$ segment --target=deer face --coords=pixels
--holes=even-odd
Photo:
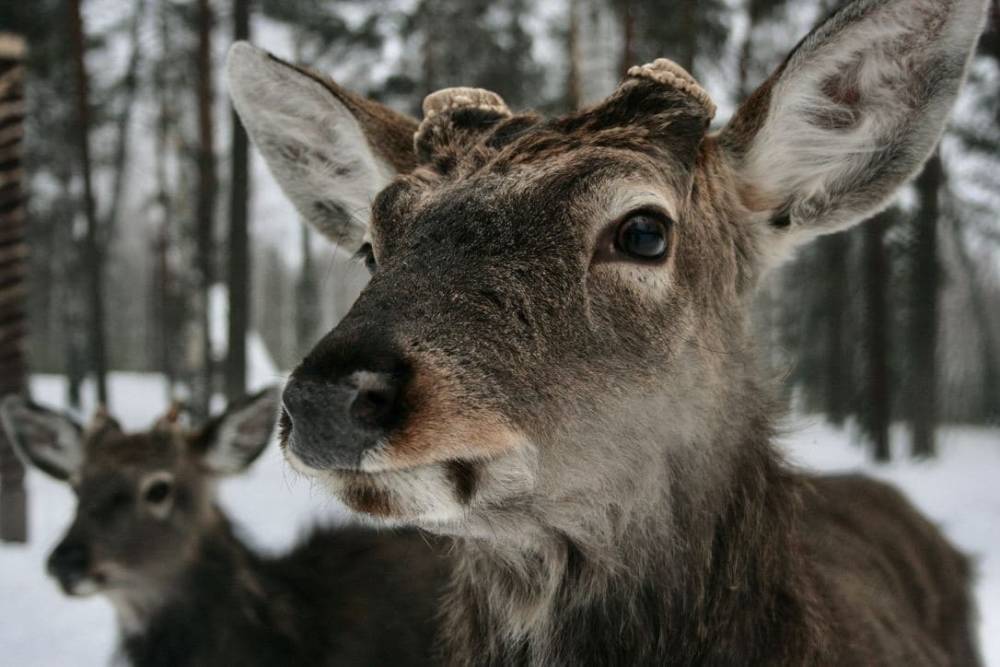
[[[373,279],[345,319],[305,357],[284,391],[285,453],[296,468],[323,481],[351,508],[374,516],[474,534],[523,533],[537,516],[556,517],[568,506],[591,503],[603,514],[624,512],[687,471],[709,474],[717,432],[741,422],[754,401],[743,310],[759,275],[798,242],[851,225],[879,209],[930,153],[961,80],[983,14],[980,0],[855,2],[809,36],[719,135],[705,135],[715,108],[704,91],[679,66],[664,60],[633,70],[608,101],[555,121],[511,113],[496,95],[476,89],[451,89],[429,96],[420,125],[243,44],[232,50],[227,71],[236,107],[280,183],[309,222],[366,257]]]
[[[218,474],[238,471],[255,459],[268,440],[276,414],[277,392],[272,390],[237,406],[195,432],[182,431],[169,420],[161,420],[152,430],[126,434],[114,419],[99,415],[86,430],[66,416],[12,396],[3,402],[0,413],[9,438],[26,462],[70,485],[77,498],[76,515],[65,535],[48,558],[47,569],[68,595],[82,596],[99,592],[132,594],[157,589],[196,557],[199,540],[215,525],[214,480]]]

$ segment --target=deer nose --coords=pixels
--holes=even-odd
[[[50,556],[47,563],[47,569],[50,575],[56,578],[67,592],[71,591],[75,583],[85,577],[90,564],[89,550],[82,542],[75,540],[63,540],[55,549]]]
[[[358,469],[364,451],[376,445],[386,437],[391,429],[403,420],[402,381],[397,374],[377,371],[355,370],[333,381],[312,377],[292,377],[286,386],[283,395],[283,406],[291,426],[285,444],[295,456],[308,466],[317,469]]]

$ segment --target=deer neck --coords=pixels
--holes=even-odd
[[[775,657],[763,651],[804,652],[804,644],[787,629],[793,626],[803,635],[808,609],[802,571],[794,556],[797,485],[770,444],[770,420],[767,409],[749,410],[742,406],[741,419],[712,433],[713,442],[689,441],[662,460],[663,469],[650,472],[665,482],[641,490],[625,511],[621,505],[590,506],[589,515],[598,517],[588,527],[539,518],[528,543],[465,538],[446,612],[455,631],[452,647],[457,664],[475,663],[486,645],[489,660],[496,664],[619,664],[716,662],[730,656],[734,665],[756,654],[765,662]],[[721,457],[710,476],[696,458],[706,451]],[[768,627],[774,618],[782,618],[783,627]],[[565,515],[579,516],[579,507]]]
[[[185,554],[173,564],[133,585],[109,592],[108,596],[115,610],[123,636],[127,639],[138,637],[147,633],[165,617],[172,616],[171,611],[185,605],[198,607],[203,599],[209,605],[223,605],[227,599],[251,596],[260,590],[255,569],[256,558],[244,544],[236,537],[228,520],[218,508],[212,508],[211,515],[199,538],[193,541]]]

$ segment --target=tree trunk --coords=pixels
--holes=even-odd
[[[919,209],[914,220],[915,234],[912,256],[911,288],[910,355],[911,372],[910,421],[912,444],[911,454],[915,457],[930,457],[936,455],[935,432],[937,421],[937,379],[938,303],[940,286],[942,281],[938,250],[939,192],[944,178],[943,165],[939,154],[935,152],[916,182],[919,204]]]
[[[849,237],[845,234],[835,234],[822,239],[820,247],[826,261],[825,276],[827,287],[827,295],[824,307],[826,315],[826,358],[824,363],[826,384],[825,397],[827,415],[831,423],[841,425],[847,416],[849,400],[848,391],[850,383],[850,362],[844,342],[845,317],[850,303],[847,280],[850,243]]]
[[[85,58],[85,36],[80,4],[80,0],[69,0],[69,11],[71,39],[74,55],[77,115],[78,124],[77,131],[80,167],[83,181],[83,207],[86,220],[85,249],[85,265],[88,278],[88,303],[90,310],[89,361],[95,380],[98,402],[107,407],[109,402],[106,380],[106,356],[104,322],[103,263],[91,176],[89,101],[88,79]]]
[[[25,222],[26,212],[23,188],[22,142],[24,131],[24,39],[10,34],[0,33],[0,397],[13,393],[24,394],[27,390],[25,345],[27,322],[26,305],[27,249]],[[23,543],[27,541],[27,498],[24,483],[24,467],[7,441],[4,431],[0,428],[0,540]]]
[[[160,215],[153,245],[155,261],[152,302],[155,344],[150,347],[153,358],[152,367],[158,369],[165,377],[166,401],[174,401],[174,388],[178,371],[174,354],[182,329],[175,302],[173,273],[170,260],[174,213],[173,197],[167,172],[167,161],[170,148],[171,129],[176,122],[170,91],[170,82],[167,73],[169,55],[172,51],[169,24],[165,7],[159,6],[159,27],[162,52],[155,71],[155,87],[158,110],[157,114],[155,144],[155,176],[157,191],[156,200]]]
[[[685,38],[680,45],[678,64],[694,76],[695,59],[698,49],[698,35],[697,0],[681,0],[680,5],[680,19],[684,28],[683,34]]]
[[[864,346],[866,357],[866,379],[861,422],[871,441],[873,457],[877,462],[888,462],[891,457],[890,442],[891,400],[890,366],[888,356],[888,335],[889,319],[887,298],[889,274],[889,266],[884,240],[886,228],[896,216],[894,210],[890,210],[865,223],[864,228],[863,258],[864,290],[866,321],[864,329]]]
[[[199,141],[197,157],[199,178],[198,183],[196,222],[197,227],[196,236],[199,277],[200,281],[201,361],[202,367],[198,390],[195,394],[195,409],[202,417],[208,414],[214,387],[214,359],[211,337],[210,306],[210,289],[214,281],[214,215],[217,185],[214,147],[212,65],[212,47],[211,40],[214,21],[210,0],[198,0],[197,96]]]
[[[566,88],[566,105],[571,110],[576,110],[580,108],[582,99],[580,76],[580,43],[579,26],[580,0],[570,0],[568,8],[569,16],[569,25],[567,39],[567,50],[568,66]]]
[[[316,342],[316,337],[319,321],[319,290],[313,265],[310,244],[311,233],[309,227],[304,223],[300,225],[301,231],[302,260],[300,277],[296,289],[296,353],[305,354]]]
[[[231,164],[228,281],[229,308],[228,339],[225,380],[226,397],[230,401],[235,401],[246,392],[247,378],[246,340],[249,320],[250,260],[248,249],[248,207],[249,203],[248,138],[237,113],[233,110],[231,115],[232,131],[232,153]],[[247,40],[250,35],[250,0],[234,0],[234,40]]]
[[[623,46],[621,71],[623,76],[631,66],[641,64],[636,62],[635,48],[635,19],[631,0],[620,0],[621,7],[623,34]]]
[[[994,307],[982,283],[982,278],[970,252],[959,221],[954,215],[948,214],[944,217],[950,222],[951,235],[953,239],[958,259],[958,265],[965,277],[971,303],[972,316],[979,330],[981,341],[982,378],[981,403],[978,411],[980,417],[991,423],[1000,422],[1000,364],[995,353],[1000,347],[1000,336],[995,331],[991,315],[994,311]]]

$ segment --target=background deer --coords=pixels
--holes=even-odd
[[[412,533],[375,532],[356,528],[315,530],[303,543],[285,556],[270,559],[256,554],[239,539],[214,499],[216,478],[241,472],[261,453],[270,438],[278,408],[278,391],[272,388],[234,406],[193,433],[185,433],[165,419],[148,432],[125,434],[111,417],[98,417],[85,431],[68,417],[12,396],[4,401],[0,415],[11,439],[27,462],[72,486],[78,498],[77,516],[48,561],[47,569],[69,596],[104,594],[115,606],[122,637],[121,652],[134,665],[308,665],[427,664],[433,643],[435,602],[442,562],[431,542]]]
[[[455,536],[459,560],[445,601],[447,653],[454,664],[971,665],[977,662],[970,623],[968,564],[896,491],[860,477],[811,478],[789,469],[771,445],[776,410],[747,328],[747,306],[762,275],[806,240],[853,225],[882,208],[933,151],[962,81],[984,17],[984,0],[858,0],[815,29],[719,132],[707,132],[715,110],[706,92],[681,68],[665,59],[632,70],[612,96],[592,108],[551,120],[511,112],[496,94],[476,89],[448,89],[428,96],[420,124],[243,43],[232,47],[227,68],[233,102],[279,183],[305,218],[335,241],[361,253],[374,275],[344,320],[307,355],[283,391],[286,458],[359,513]]]

